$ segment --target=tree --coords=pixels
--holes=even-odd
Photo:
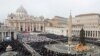
[[[83,28],[82,28],[80,32],[80,41],[79,42],[84,45],[86,45],[85,40],[85,32]]]

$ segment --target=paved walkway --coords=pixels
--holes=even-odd
[[[23,45],[32,55],[33,56],[42,56],[40,54],[35,51],[32,47],[29,47],[31,46],[25,43],[23,43]]]

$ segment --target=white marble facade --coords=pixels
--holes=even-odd
[[[32,16],[28,15],[27,11],[22,7],[24,6],[20,6],[16,11],[16,13],[12,13],[8,15],[7,19],[5,21],[5,25],[15,28],[17,31],[21,32],[26,31],[27,32],[40,31],[44,31],[44,17],[43,16],[37,17]]]
[[[76,16],[72,18],[72,35],[74,35],[78,37],[79,37],[80,33],[80,29],[81,31],[82,27],[85,31],[85,37],[90,38],[96,38],[100,39],[100,14],[96,13],[90,13],[86,14],[81,14]],[[62,28],[58,27],[46,27],[45,30],[47,32],[59,35],[63,35],[66,36],[67,35],[68,37],[68,24],[66,24],[66,26]],[[66,21],[67,23],[67,20]]]

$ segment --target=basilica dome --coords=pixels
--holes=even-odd
[[[25,7],[21,6],[16,10],[16,13],[22,13],[27,14],[27,11],[23,8]]]
[[[15,14],[17,18],[24,19],[28,17],[27,11],[25,10],[23,6],[21,6],[16,10],[16,14]]]

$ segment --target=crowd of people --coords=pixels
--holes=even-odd
[[[31,56],[31,55],[23,46],[20,42],[16,40],[13,40],[9,42],[4,41],[0,43],[0,56],[1,56],[2,53],[6,52],[6,49],[9,44],[12,48],[11,52],[12,51],[16,51],[17,52],[16,56]]]
[[[69,37],[61,35],[49,34],[38,34],[38,36],[44,36],[48,38],[52,39],[56,41],[63,42],[67,42],[68,38]]]
[[[60,36],[52,34],[41,34],[33,35],[35,34],[31,35],[30,34],[28,35],[23,35],[19,36],[22,37],[22,41],[26,42],[30,42],[27,44],[31,45],[31,48],[32,46],[34,50],[38,52],[41,56],[83,56],[83,54],[77,54],[79,55],[75,54],[65,54],[56,52],[49,50],[44,47],[45,45],[54,44],[60,42],[67,42],[68,38],[69,37],[63,36],[58,35]],[[100,42],[96,42],[97,39],[86,38],[85,42],[86,41],[88,43],[90,43],[100,46]],[[76,37],[71,40],[73,41],[79,41],[79,38]]]
[[[23,42],[38,42],[49,41],[53,41],[53,39],[48,38],[45,36],[39,36],[36,34],[31,35],[31,34],[26,35],[20,34],[19,38],[20,36],[19,40],[21,40]]]
[[[31,35],[27,36],[29,37],[25,37],[21,40],[25,42],[30,42],[28,41],[33,42],[38,42],[47,41],[51,41],[53,40],[44,36]]]
[[[62,56],[63,54],[62,55],[58,53],[51,51],[45,48],[44,45],[50,44],[54,44],[58,42],[53,42],[46,41],[42,42],[33,42],[28,45],[31,45],[41,56]],[[34,46],[34,44],[35,44],[35,45]],[[58,55],[58,54],[59,54],[60,55]]]
[[[55,52],[45,48],[44,46],[47,45],[51,44],[55,44],[58,43],[54,41],[52,42],[51,42],[47,41],[49,42],[43,41],[45,42],[35,42],[29,43],[30,46],[34,48],[34,50],[38,52],[41,56],[82,56],[84,54],[66,54],[68,53],[64,54],[66,53],[61,53]]]

